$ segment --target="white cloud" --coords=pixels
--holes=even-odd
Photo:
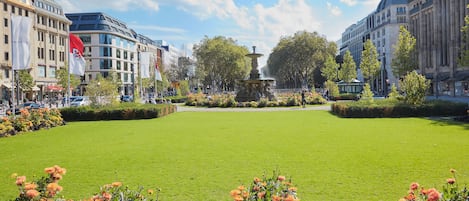
[[[353,6],[357,4],[357,1],[355,0],[340,0],[340,2],[344,3],[349,6]]]
[[[338,6],[335,6],[333,5],[329,2],[327,2],[327,7],[330,12],[333,16],[339,16],[343,13],[342,12]]]
[[[141,30],[147,30],[154,31],[165,32],[181,34],[186,33],[187,31],[183,29],[178,28],[164,27],[153,25],[143,25],[135,23],[131,23],[130,25],[129,23],[129,27]]]

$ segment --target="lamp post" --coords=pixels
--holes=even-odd
[[[341,69],[343,62],[343,56],[339,54],[340,55],[336,55],[335,60],[337,61],[335,62],[339,64],[339,66],[336,70],[337,74],[337,82],[339,82],[340,81],[339,76],[339,72]]]

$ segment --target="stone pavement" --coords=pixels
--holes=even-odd
[[[331,107],[330,105],[310,106],[308,106],[304,108],[298,106],[292,107],[275,107],[253,108],[217,108],[219,107],[214,108],[200,107],[186,106],[183,104],[176,104],[177,106],[177,111],[180,112],[262,112],[283,111],[294,111],[311,110],[315,110],[330,111]]]

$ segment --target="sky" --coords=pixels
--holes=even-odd
[[[223,36],[235,39],[238,45],[245,46],[252,50],[251,46],[256,46],[256,52],[266,55],[259,60],[261,66],[265,64],[268,56],[283,36],[290,36],[299,31],[317,32],[325,37],[330,41],[338,41],[343,31],[349,26],[362,19],[375,10],[380,0],[78,0],[54,0],[63,7],[65,13],[88,12],[103,12],[126,23],[128,27],[143,35],[155,40],[164,40],[176,48],[180,49],[182,56],[191,56],[193,46],[200,43],[206,36],[210,38],[217,36]]]

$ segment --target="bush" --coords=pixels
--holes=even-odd
[[[425,99],[426,92],[427,92],[430,85],[430,81],[425,78],[425,76],[419,74],[415,71],[412,71],[404,77],[404,80],[400,83],[402,91],[405,93],[404,102],[408,104],[417,105],[423,103]]]
[[[20,116],[10,115],[2,118],[0,122],[0,137],[5,137],[9,136],[14,135],[21,132],[33,131],[42,129],[46,129],[58,126],[64,125],[64,122],[58,109],[54,109],[42,108],[36,110],[20,109]]]
[[[374,99],[373,97],[374,95],[370,88],[369,84],[365,84],[364,87],[362,94],[360,98],[360,101],[367,103],[373,103]]]
[[[418,117],[441,116],[457,116],[464,115],[466,111],[466,105],[463,103],[454,103],[452,102],[435,100],[426,102],[420,105],[411,105],[399,102],[395,100],[387,99],[376,101],[372,104],[361,102],[334,103],[331,108],[333,113],[341,117],[362,118],[396,117]]]
[[[264,175],[262,178],[254,177],[253,182],[252,180],[247,188],[242,185],[231,191],[230,194],[233,200],[238,201],[279,201],[284,200],[295,201],[299,201],[297,194],[297,189],[292,183],[291,179],[287,180],[286,181],[286,177],[279,174],[274,171],[273,176],[268,178]]]
[[[148,119],[162,117],[167,115],[176,111],[176,106],[169,104],[147,104],[125,103],[118,106],[101,108],[81,107],[62,108],[60,111],[65,121],[87,121],[110,120],[119,120],[142,119]]]

